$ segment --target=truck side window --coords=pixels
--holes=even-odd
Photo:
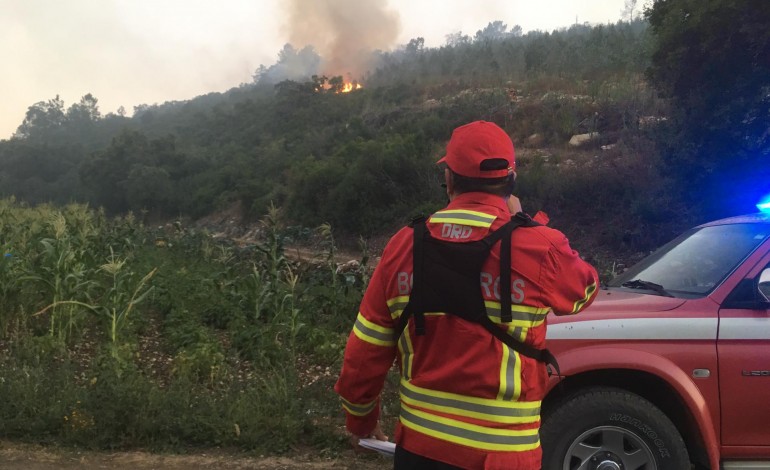
[[[757,287],[758,285],[760,295],[764,296],[766,301],[770,301],[770,264],[768,264],[759,275],[759,278],[748,278],[741,280],[725,300],[723,304],[723,308],[747,308],[747,304],[757,301]]]
[[[760,292],[765,298],[768,301],[770,301],[770,264],[761,272],[759,279],[758,285]]]

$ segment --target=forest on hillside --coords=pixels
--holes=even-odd
[[[58,97],[31,105],[13,138],[0,142],[0,197],[12,196],[29,204],[83,202],[117,215],[132,211],[148,221],[200,217],[238,204],[247,220],[258,219],[272,204],[282,208],[292,223],[310,228],[326,222],[346,235],[370,237],[390,232],[413,216],[439,208],[444,200],[435,163],[454,127],[478,118],[494,121],[511,133],[518,151],[520,179],[519,192],[527,211],[546,210],[555,226],[568,232],[579,247],[622,255],[652,249],[686,226],[706,219],[750,210],[758,189],[736,200],[734,188],[747,189],[746,176],[757,177],[752,168],[766,159],[767,88],[766,33],[761,27],[767,5],[711,1],[698,8],[705,17],[688,25],[670,24],[670,14],[653,13],[646,19],[599,26],[577,25],[559,31],[521,33],[521,28],[494,21],[473,36],[449,35],[443,47],[427,48],[419,37],[393,52],[376,52],[378,68],[355,80],[363,88],[340,94],[347,77],[310,75],[319,57],[310,47],[299,50],[286,44],[274,65],[256,70],[253,83],[186,101],[137,106],[131,118],[122,113],[101,116],[97,98],[89,94],[67,107]],[[715,24],[714,9],[741,23],[737,35]],[[595,137],[579,148],[567,145],[572,135],[589,133]],[[715,187],[708,197],[702,194],[704,185]],[[724,168],[731,178],[715,177]]]

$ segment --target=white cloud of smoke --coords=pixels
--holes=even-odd
[[[284,3],[287,15],[287,29],[289,43],[299,49],[309,46],[313,47],[321,57],[320,72],[329,76],[340,75],[349,79],[358,79],[369,70],[372,64],[373,51],[390,49],[396,42],[401,30],[401,22],[398,12],[389,8],[387,0],[290,0]]]

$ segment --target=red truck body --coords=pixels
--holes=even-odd
[[[544,407],[544,429],[548,426],[549,410],[557,409],[583,391],[602,389],[639,396],[666,416],[680,434],[695,468],[770,468],[770,309],[765,297],[755,292],[758,280],[770,273],[770,217],[757,214],[713,222],[693,230],[730,225],[751,228],[756,244],[716,285],[704,287],[704,294],[657,292],[627,283],[632,289],[619,286],[603,288],[594,302],[587,310],[574,317],[549,317],[547,345],[559,361],[561,376],[552,378]],[[575,437],[570,447],[569,439],[560,446],[571,450],[572,460],[560,456],[559,469],[623,469],[634,467],[631,457],[618,457],[605,449],[613,446],[593,443],[587,439]],[[638,439],[649,455],[665,456],[671,453],[674,440],[657,439],[659,432],[627,412],[616,412],[594,425],[596,429],[608,429],[607,440],[615,429],[627,440],[634,441],[634,434],[647,434],[650,440]],[[671,468],[664,463],[640,461],[638,468]],[[590,451],[597,463],[592,465],[585,454]],[[544,441],[544,453],[550,451],[547,437]],[[695,253],[693,263],[700,261]],[[634,455],[631,450],[619,452]]]

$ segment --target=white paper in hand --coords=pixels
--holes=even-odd
[[[358,444],[362,447],[369,449],[374,450],[386,456],[393,457],[395,453],[396,444],[388,441],[382,441],[377,439],[371,438],[364,439],[359,439]]]

